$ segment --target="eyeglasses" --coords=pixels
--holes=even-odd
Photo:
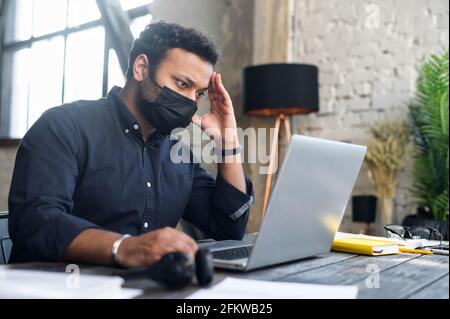
[[[420,226],[411,226],[389,225],[385,225],[384,228],[386,232],[386,238],[392,238],[405,240],[408,239],[418,239],[435,240],[440,242],[439,246],[442,246],[443,236],[438,230],[433,228]]]

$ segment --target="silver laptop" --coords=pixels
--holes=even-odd
[[[309,257],[330,251],[333,239],[339,227],[347,204],[362,164],[367,148],[362,146],[297,135],[294,135],[288,149],[268,204],[262,225],[259,232],[254,238],[243,241],[226,240],[200,244],[199,247],[208,247],[212,253],[215,267],[246,271]]]

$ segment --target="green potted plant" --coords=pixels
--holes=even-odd
[[[410,108],[410,121],[415,144],[413,171],[414,181],[412,187],[412,193],[419,207],[417,215],[409,216],[403,221],[405,225],[420,225],[438,229],[448,240],[449,192],[449,62],[449,55],[448,51],[440,56],[434,55],[424,64],[417,82],[417,93],[414,101]]]

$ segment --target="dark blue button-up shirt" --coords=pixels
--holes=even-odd
[[[169,156],[173,145],[187,148],[190,159],[194,159],[189,147],[176,140],[155,133],[144,143],[138,124],[118,95],[120,88],[114,87],[106,98],[95,101],[79,101],[50,109],[43,114],[22,139],[17,154],[9,197],[9,230],[13,245],[10,262],[47,261],[60,261],[68,245],[82,231],[91,228],[98,228],[121,233],[136,235],[167,226],[175,227],[181,218],[189,221],[214,239],[240,239],[244,234],[248,218],[248,211],[253,202],[253,192],[251,182],[246,178],[247,193],[243,193],[223,179],[219,173],[215,180],[193,160],[174,163]]]

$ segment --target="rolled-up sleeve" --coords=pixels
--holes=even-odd
[[[240,240],[244,237],[249,215],[249,211],[254,201],[254,193],[251,181],[246,176],[246,194],[229,183],[219,174],[214,178],[197,164],[194,171],[193,185],[189,202],[183,218],[196,226],[211,237],[217,240],[224,240],[229,239]]]
[[[47,261],[61,261],[68,245],[82,231],[89,228],[98,228],[98,226],[86,220],[73,215],[73,197],[79,169],[78,154],[79,138],[75,124],[71,120],[69,114],[61,107],[51,109],[44,113],[30,129],[22,140],[18,149],[8,202],[9,206],[9,230],[13,245],[10,262]]]

